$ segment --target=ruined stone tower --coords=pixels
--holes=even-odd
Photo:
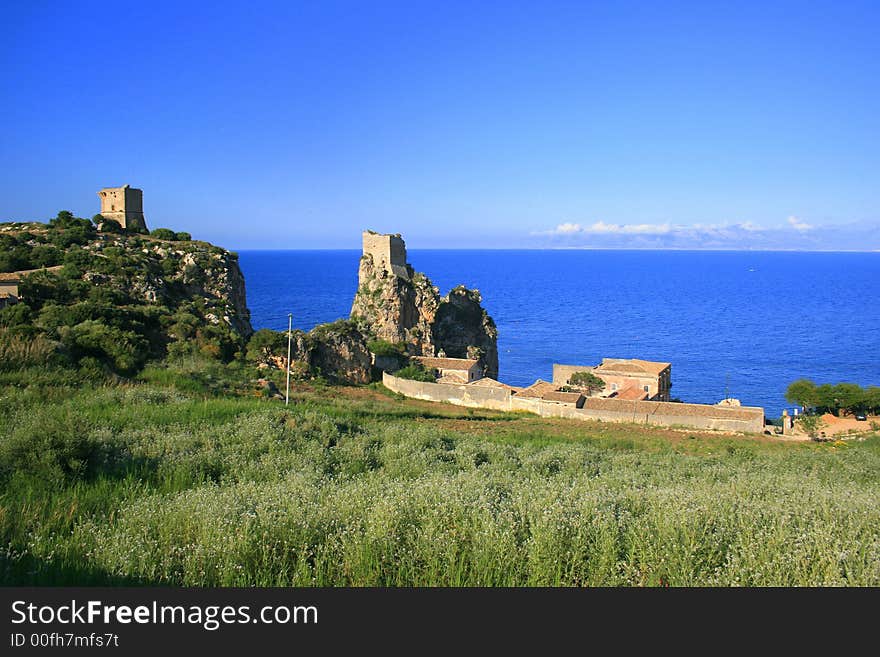
[[[141,189],[133,188],[127,184],[121,187],[101,189],[98,193],[101,200],[101,209],[100,213],[104,218],[116,220],[124,228],[130,230],[147,230],[143,210],[143,193]]]
[[[406,250],[404,241],[399,234],[380,234],[369,230],[363,232],[363,255],[372,257],[373,267],[378,270],[383,270],[389,274],[395,275],[408,280],[410,275],[406,260]]]

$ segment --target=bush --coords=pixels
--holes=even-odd
[[[107,233],[123,233],[124,231],[121,225],[117,220],[113,219],[102,219],[100,226],[100,231]]]
[[[418,362],[412,362],[411,364],[399,370],[395,374],[396,377],[407,379],[424,382],[435,382],[436,379],[433,373],[428,371]]]
[[[820,415],[800,415],[797,421],[803,429],[812,440],[818,440],[821,429],[826,425]]]
[[[368,342],[367,345],[369,351],[378,356],[400,356],[405,355],[406,346],[403,342],[396,343],[392,343],[388,341],[380,339],[376,339]]]
[[[37,335],[33,337],[14,333],[6,329],[0,329],[0,370],[16,370],[32,366],[44,366],[51,362],[56,353],[58,345],[43,336]]]
[[[151,236],[161,240],[174,241],[177,239],[177,234],[173,231],[169,229],[165,228],[157,228],[150,232]]]
[[[286,355],[287,341],[286,333],[278,332],[268,329],[260,329],[253,334],[248,343],[246,352],[248,361],[259,363],[269,363],[272,357],[277,356]]]
[[[190,233],[182,231],[175,233],[175,241],[191,241],[192,237]]]
[[[0,445],[0,482],[16,481],[37,483],[55,488],[94,477],[108,465],[114,446],[94,439],[89,435],[92,428],[86,415],[74,411],[36,410],[27,417],[22,417],[17,425]]]
[[[91,356],[105,363],[115,371],[122,374],[130,374],[143,365],[149,355],[149,346],[146,340],[136,333],[109,326],[95,320],[86,320],[72,327],[62,327],[61,333],[62,341],[70,350],[73,356],[78,359],[87,356]]]

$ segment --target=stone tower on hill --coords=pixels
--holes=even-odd
[[[112,219],[116,221],[124,228],[130,230],[146,230],[146,224],[143,211],[143,193],[141,189],[133,188],[127,184],[121,187],[101,189],[98,193],[101,200],[101,209],[100,214],[106,219]]]
[[[459,285],[442,298],[427,276],[414,270],[407,262],[405,243],[399,234],[380,234],[366,230],[363,234],[363,250],[358,273],[358,289],[353,303],[350,317],[367,336],[403,345],[408,354],[432,356],[441,352],[452,358],[472,358],[480,360],[486,376],[496,378],[498,373],[497,328],[482,306],[479,292]]]
[[[362,233],[363,245],[363,255],[371,257],[375,268],[408,280],[411,275],[406,261],[407,255],[404,241],[399,234],[380,234],[369,230]]]

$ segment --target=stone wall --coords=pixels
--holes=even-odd
[[[510,410],[510,391],[505,389],[466,385],[456,385],[421,382],[396,377],[383,371],[383,384],[386,388],[412,398],[433,401],[443,401],[463,406],[501,410]]]
[[[559,417],[582,420],[593,420],[661,426],[679,426],[691,428],[756,433],[762,433],[764,426],[764,410],[758,407],[726,407],[666,402],[633,401],[599,398],[586,398],[583,408],[532,398],[517,397],[509,390],[466,385],[455,385],[419,382],[395,377],[385,372],[383,376],[383,384],[391,390],[409,397],[431,401],[443,401],[463,406],[487,408],[498,410],[524,410],[546,417]]]

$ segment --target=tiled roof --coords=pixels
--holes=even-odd
[[[623,372],[628,373],[658,375],[671,365],[670,363],[648,361],[637,359],[629,359],[616,362],[604,362],[593,370],[598,373]]]
[[[548,401],[575,404],[576,406],[583,396],[581,393],[573,392],[552,391],[543,395],[542,399]]]
[[[455,358],[446,358],[415,356],[414,359],[420,362],[425,368],[432,369],[443,369],[467,371],[479,363],[475,360]]]
[[[649,395],[642,388],[635,386],[627,386],[617,391],[613,398],[625,400],[640,400],[644,399]]]
[[[638,359],[631,359],[633,363],[641,366],[644,370],[653,374],[660,374],[667,368],[671,366],[671,363],[665,362],[655,362]]]
[[[463,384],[467,384],[467,379],[463,375],[456,372],[451,372],[440,377],[435,381],[438,383],[459,385]]]
[[[521,389],[506,384],[489,377],[483,377],[472,382],[468,385],[474,386],[505,389],[510,390],[521,390]]]
[[[7,282],[18,282],[20,279],[20,274],[16,272],[11,273],[0,273],[0,281]]]
[[[538,379],[534,384],[516,393],[517,397],[530,398],[541,398],[548,393],[554,392],[558,389],[558,385],[556,384]]]

